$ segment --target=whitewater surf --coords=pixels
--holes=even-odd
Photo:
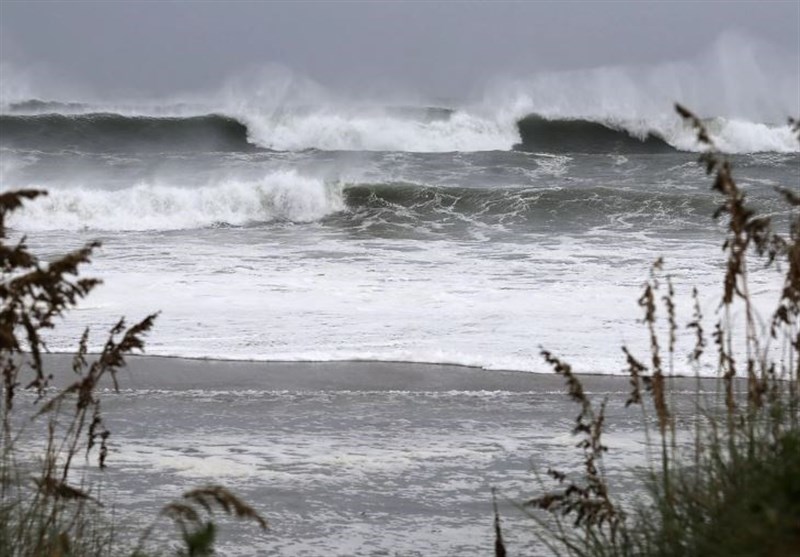
[[[96,327],[144,311],[163,311],[148,352],[161,355],[226,359],[301,361],[375,360],[459,364],[497,370],[547,371],[537,351],[540,344],[558,351],[584,372],[618,373],[620,344],[643,345],[635,293],[656,257],[665,257],[677,286],[678,305],[687,306],[692,286],[708,292],[706,314],[713,315],[720,225],[710,220],[718,202],[708,192],[708,179],[698,164],[695,134],[665,107],[661,114],[643,112],[640,118],[532,111],[526,102],[517,107],[462,104],[457,106],[298,103],[275,106],[254,103],[99,103],[22,98],[0,110],[0,182],[3,188],[45,188],[50,195],[27,206],[9,222],[16,235],[27,234],[36,249],[53,255],[97,238],[105,243],[91,270],[106,281],[83,311],[72,314],[51,340],[51,349],[69,351],[85,326]],[[775,186],[797,184],[798,146],[787,125],[710,115],[707,124],[731,159],[753,205],[781,222],[782,205],[773,192]],[[755,284],[777,288],[777,277],[755,271]]]
[[[168,107],[155,111],[129,107],[125,113],[96,111],[89,105],[28,100],[11,104],[0,116],[0,147],[40,150],[67,149],[82,152],[174,152],[178,151],[247,152],[258,150],[295,151],[309,149],[344,151],[462,152],[520,150],[533,152],[616,153],[655,153],[673,150],[696,151],[700,149],[691,128],[677,122],[665,127],[662,119],[634,121],[613,118],[549,117],[533,113],[507,121],[499,116],[491,117],[467,109],[396,107],[342,110],[330,107],[302,107],[255,114],[202,113],[183,115],[155,115],[150,112],[170,113]],[[716,118],[706,123],[715,132],[723,150],[732,153],[774,152],[797,152],[798,148],[789,126]]]

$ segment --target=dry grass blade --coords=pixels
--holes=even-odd
[[[169,518],[178,523],[185,523],[185,522],[197,524],[201,524],[201,517],[197,510],[191,505],[179,502],[174,502],[167,505],[162,509],[161,514]]]
[[[695,330],[695,346],[690,356],[690,360],[696,363],[698,363],[705,350],[706,340],[702,323],[702,311],[700,307],[699,295],[696,286],[692,291],[693,306],[694,308],[693,319],[687,324],[687,328]]]
[[[546,350],[540,350],[540,353],[547,363],[551,365],[556,373],[563,376],[567,380],[568,394],[573,400],[584,406],[590,403],[584,392],[582,383],[573,372],[571,366],[557,357],[553,356],[552,353]]]
[[[494,549],[495,557],[506,557],[506,549],[502,534],[500,519],[496,498],[496,492],[495,488],[492,488],[492,498],[494,518],[494,535],[495,533]]]
[[[32,200],[38,197],[47,195],[47,192],[43,190],[27,189],[10,191],[0,194],[0,238],[6,238],[6,230],[5,219],[8,214],[21,207],[25,200]]]
[[[73,358],[72,369],[76,374],[80,375],[87,365],[87,361],[86,357],[88,352],[88,344],[90,329],[86,327],[80,339],[78,349]]]
[[[54,320],[91,292],[101,281],[94,279],[83,279],[73,280],[68,277],[77,275],[79,266],[90,262],[91,255],[100,244],[93,242],[48,264],[40,264],[32,258],[33,269],[19,274],[14,274],[0,284],[0,298],[4,302],[0,314],[0,329],[3,333],[0,337],[0,350],[6,354],[29,352],[35,376],[28,386],[41,392],[49,383],[42,369],[41,354],[46,348],[39,331],[54,328]],[[16,331],[21,328],[23,332],[21,340],[17,335]]]
[[[96,499],[84,491],[71,486],[64,482],[47,476],[42,478],[33,478],[33,481],[37,484],[39,492],[46,496],[67,500],[76,500],[91,501],[101,506],[103,505]]]
[[[629,406],[632,404],[641,404],[642,401],[641,394],[642,381],[643,375],[647,370],[646,366],[640,362],[634,357],[626,346],[622,346],[622,350],[626,357],[630,379],[631,391],[628,399],[624,405]]]
[[[583,484],[569,480],[567,474],[557,470],[549,469],[548,474],[561,486],[558,490],[527,500],[525,506],[541,509],[560,516],[571,517],[575,527],[588,527],[607,528],[610,537],[614,538],[624,520],[624,515],[611,500],[605,478],[601,471],[602,455],[608,450],[602,441],[602,437],[605,415],[606,399],[601,404],[599,410],[595,412],[579,378],[573,372],[571,366],[544,349],[541,354],[557,373],[566,378],[569,398],[581,405],[581,410],[572,433],[583,437],[576,445],[584,451],[584,464]]]
[[[676,102],[675,107],[676,112],[685,120],[689,121],[692,126],[698,131],[697,137],[700,142],[707,145],[714,145],[701,119],[697,117],[694,113],[685,107]]]
[[[215,485],[194,489],[184,493],[183,498],[202,507],[209,513],[213,512],[213,507],[218,506],[226,513],[240,519],[248,519],[254,521],[263,529],[267,529],[268,525],[266,520],[251,507],[223,486]]]
[[[525,505],[547,511],[553,520],[538,522],[548,527],[542,538],[553,541],[554,553],[587,557],[746,555],[800,555],[800,529],[800,318],[800,193],[794,189],[776,188],[789,208],[789,234],[774,233],[770,219],[756,214],[733,178],[732,164],[721,155],[700,118],[682,105],[675,105],[676,112],[695,129],[698,141],[705,150],[699,159],[713,179],[713,188],[723,199],[713,218],[724,217],[726,227],[721,300],[712,338],[716,346],[717,372],[723,381],[717,383],[716,397],[706,397],[700,379],[701,357],[709,358],[698,290],[692,289],[693,315],[686,328],[695,334],[688,362],[698,375],[695,413],[685,421],[694,428],[694,444],[676,435],[676,396],[668,397],[667,373],[674,374],[674,350],[678,340],[675,295],[670,277],[666,278],[667,294],[659,296],[665,310],[664,331],[656,318],[661,260],[657,261],[639,300],[650,341],[650,371],[623,346],[632,389],[625,406],[641,403],[650,470],[645,484],[651,497],[639,501],[628,517],[612,504],[604,477],[598,469],[604,447],[601,442],[604,405],[596,412],[570,366],[542,350],[545,360],[567,379],[568,394],[583,407],[574,432],[584,435],[578,446],[584,450],[584,472],[577,482],[558,470],[547,470],[560,488],[529,500]],[[751,292],[747,266],[752,254],[783,274],[783,287],[770,323],[759,318]],[[643,384],[649,393],[658,416],[661,452],[649,453],[648,419],[641,390]],[[668,339],[669,367],[663,370],[659,338]],[[792,131],[800,136],[800,121],[790,120]],[[737,373],[744,372],[746,381],[737,381]],[[574,529],[563,521],[570,518]]]
[[[55,327],[58,318],[88,295],[101,281],[78,277],[80,269],[89,262],[99,243],[93,242],[49,262],[42,261],[30,252],[23,238],[13,245],[0,241],[0,368],[3,389],[2,408],[3,433],[0,446],[0,555],[20,557],[93,555],[97,557],[119,553],[112,546],[113,530],[102,520],[96,523],[102,504],[91,495],[91,488],[79,489],[68,483],[74,459],[84,450],[87,458],[93,450],[97,450],[99,468],[105,468],[110,434],[102,418],[100,392],[104,377],[109,377],[118,390],[117,373],[130,353],[144,350],[144,337],[153,327],[157,314],[153,314],[129,327],[122,318],[113,326],[99,355],[89,356],[89,328],[84,330],[71,363],[73,381],[51,396],[48,387],[53,376],[44,374],[43,355],[47,350],[44,332]],[[181,530],[184,547],[180,555],[210,555],[214,552],[216,526],[210,515],[219,508],[232,517],[254,521],[263,529],[267,529],[267,521],[251,507],[223,487],[213,486],[187,492],[184,499],[165,506],[158,517],[169,517]],[[31,456],[16,449],[24,428],[43,424],[44,447],[41,462],[41,472],[33,479],[35,487],[27,482],[20,461],[26,468]],[[34,190],[0,193],[0,240],[6,237],[6,216],[27,201],[45,193]],[[37,392],[36,406],[23,421],[13,412],[15,392],[21,384]],[[133,555],[142,555],[141,549],[155,526],[155,522],[143,532]]]

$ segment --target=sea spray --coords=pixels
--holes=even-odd
[[[661,152],[665,150],[700,151],[700,147],[690,130],[680,123],[664,122],[659,116],[652,119],[569,115],[560,117],[539,113],[525,113],[512,123],[490,118],[478,111],[423,107],[341,108],[330,106],[315,106],[275,111],[229,115],[214,113],[182,117],[135,115],[101,112],[74,113],[70,107],[66,113],[0,114],[0,147],[22,151],[74,151],[80,153],[186,153],[206,152],[301,151],[312,149],[329,151],[455,152],[506,151],[514,149],[543,153],[586,152]],[[718,135],[720,148],[726,153],[797,152],[798,147],[789,126],[718,117],[707,121],[707,125]],[[40,106],[32,101],[25,106]]]
[[[249,181],[228,180],[195,188],[178,187],[157,182],[137,184],[130,188],[113,191],[91,188],[74,188],[54,190],[39,203],[30,205],[13,217],[11,227],[27,230],[173,230],[199,228],[214,226],[236,226],[274,221],[309,222],[342,208],[341,187],[335,183],[327,183],[322,179],[304,176],[293,170],[271,172],[259,180]]]

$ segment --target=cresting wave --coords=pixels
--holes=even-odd
[[[694,219],[704,220],[715,208],[714,200],[705,195],[691,195],[666,188],[658,193],[593,185],[569,188],[503,187],[447,187],[408,183],[347,183],[306,176],[291,170],[273,172],[256,181],[228,180],[218,184],[189,188],[165,184],[142,184],[116,191],[77,188],[51,190],[48,196],[16,213],[10,221],[10,227],[24,231],[59,230],[103,230],[107,231],[150,230],[176,230],[267,225],[273,223],[298,223],[319,222],[335,228],[366,230],[375,225],[386,234],[387,227],[412,227],[435,232],[457,227],[492,226],[530,230],[575,226],[601,226],[614,221],[616,227],[645,218],[650,226],[687,224]]]
[[[103,112],[79,112],[74,106],[68,113],[40,112],[40,106],[52,107],[53,103],[28,101],[19,105],[30,109],[0,114],[0,147],[29,150],[71,150],[88,152],[247,152],[262,149],[282,151],[318,150],[337,151],[467,152],[517,150],[552,153],[655,153],[700,150],[693,131],[677,121],[676,117],[641,121],[543,116],[531,113],[520,117],[491,116],[487,112],[425,107],[351,110],[306,107],[261,113],[212,113],[183,116],[132,115]],[[730,153],[776,152],[798,152],[798,144],[788,125],[776,126],[739,120],[717,118],[707,122],[721,150]]]
[[[652,122],[614,119],[548,118],[533,114],[525,117],[518,122],[521,139],[518,149],[534,152],[604,154],[608,153],[631,154],[654,154],[678,151],[696,152],[704,148],[696,139],[696,131],[675,120],[662,119]],[[777,126],[731,119],[711,118],[704,122],[719,149],[727,154],[740,154],[766,152],[791,153],[800,151],[796,136],[788,125]]]
[[[12,228],[28,231],[55,230],[175,230],[205,228],[219,226],[236,226],[275,221],[308,222],[317,220],[343,207],[338,188],[318,179],[302,176],[290,170],[270,173],[258,181],[248,182],[229,180],[224,183],[189,189],[163,184],[140,184],[123,190],[71,189],[51,190],[48,195],[14,215],[9,223]]]
[[[312,149],[331,151],[388,151],[429,152],[510,150],[519,139],[516,129],[482,117],[446,108],[412,107],[365,108],[361,110],[305,107],[258,112],[209,113],[179,116],[160,116],[148,108],[144,114],[91,112],[87,105],[28,101],[12,105],[10,111],[0,115],[0,146],[28,150],[71,150],[89,152],[232,152],[257,150],[298,151]],[[64,108],[65,112],[42,112],[42,107]]]
[[[566,119],[552,120],[536,115],[529,115],[518,122],[521,139],[519,149],[536,152],[617,153],[648,153],[671,152],[675,150],[663,137],[648,130],[640,137],[632,136],[630,132],[621,127],[613,127],[608,124],[586,120],[570,120]]]
[[[251,151],[256,148],[247,141],[247,127],[236,119],[214,114],[188,117],[167,117],[129,116],[107,113],[71,114],[46,113],[31,115],[0,115],[0,146],[28,150],[71,150],[87,152],[142,152]]]

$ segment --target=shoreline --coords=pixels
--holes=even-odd
[[[128,365],[118,373],[120,389],[207,390],[329,391],[400,391],[423,392],[469,391],[544,392],[565,392],[565,379],[555,373],[489,370],[483,368],[454,364],[354,360],[306,362],[286,361],[231,360],[152,355],[132,355],[127,358]],[[620,374],[581,374],[575,374],[581,379],[587,392],[626,392],[630,390],[629,376]],[[71,372],[72,353],[50,353],[43,356],[46,372],[54,374],[53,386],[66,385],[74,376]],[[674,389],[681,391],[714,390],[719,378],[675,376],[671,378]],[[60,373],[61,368],[70,373]]]

